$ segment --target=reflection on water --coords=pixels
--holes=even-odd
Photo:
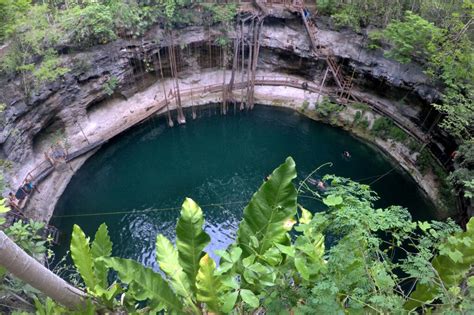
[[[362,182],[367,183],[390,170],[394,167],[378,152],[341,130],[314,121],[288,110],[257,106],[253,111],[224,116],[211,115],[215,110],[200,111],[201,117],[194,122],[189,116],[187,125],[170,128],[166,127],[165,120],[157,118],[133,130],[108,144],[92,157],[73,178],[57,206],[55,215],[81,215],[76,217],[55,218],[52,222],[64,232],[61,245],[56,248],[57,255],[63,255],[68,248],[73,224],[79,224],[91,237],[102,222],[107,223],[114,243],[113,253],[118,256],[135,259],[147,265],[156,268],[154,248],[156,235],[161,233],[174,241],[174,231],[181,204],[185,197],[191,197],[202,206],[206,217],[205,229],[212,239],[207,251],[225,248],[233,240],[246,203],[261,184],[264,177],[291,155],[296,161],[299,180],[303,179],[314,169],[326,162],[333,162],[333,167],[323,169],[317,176],[330,173],[355,179],[368,179]],[[374,184],[373,188],[383,199],[376,205],[382,207],[397,204],[407,207],[416,219],[430,218],[433,208],[423,197],[412,180],[398,170],[390,173]],[[321,210],[321,205],[309,199],[300,199],[300,203],[315,211]],[[352,157],[346,161],[340,154],[348,150]]]

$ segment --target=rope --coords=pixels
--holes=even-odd
[[[378,178],[368,184],[369,186],[373,184],[389,174],[396,169],[394,166],[393,168],[384,174],[382,175]]]
[[[151,209],[139,210],[109,212],[84,213],[79,214],[63,215],[53,215],[53,218],[66,218],[81,217],[102,216],[108,215],[131,214],[137,214],[153,212],[165,211],[180,210],[182,207],[169,207],[165,208],[155,208]],[[227,205],[247,203],[249,201],[247,200],[243,201],[237,201],[225,203],[213,203],[200,206],[203,208],[206,207],[221,207]]]
[[[85,213],[66,215],[53,215],[53,218],[66,218],[85,217],[100,216],[113,215],[138,214],[154,212],[167,211],[180,210],[182,207],[168,207],[164,208],[155,208],[151,209],[139,210],[107,212]],[[209,204],[201,205],[201,208],[210,207],[216,207],[221,208],[227,205],[239,204],[248,203],[248,200],[241,201],[236,201],[225,203],[213,203]],[[397,168],[394,167],[382,175],[373,176],[357,180],[358,181],[374,178],[376,177],[376,179],[367,185],[371,185],[388,175]],[[331,161],[322,165],[313,171],[302,183],[303,183],[321,168],[328,165],[332,166]],[[302,187],[301,183],[297,190],[299,194]],[[309,198],[309,196],[300,195],[299,197],[305,198]],[[319,199],[313,198],[317,200]]]

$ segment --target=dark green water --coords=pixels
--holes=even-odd
[[[180,205],[185,197],[191,197],[202,206],[206,217],[205,231],[213,238],[208,250],[224,248],[233,240],[244,206],[262,182],[263,178],[284,161],[287,156],[292,156],[296,162],[299,179],[306,177],[313,169],[326,162],[334,162],[333,167],[323,169],[318,176],[330,173],[369,183],[377,177],[391,170],[394,166],[377,151],[342,130],[318,123],[289,110],[257,106],[252,112],[224,116],[216,115],[213,108],[201,111],[200,118],[194,121],[190,117],[186,125],[170,128],[166,127],[164,119],[158,118],[134,129],[108,144],[86,162],[73,178],[56,207],[55,216],[81,215],[77,217],[55,217],[52,223],[63,231],[61,245],[56,248],[56,253],[61,257],[68,248],[73,224],[79,224],[91,237],[102,222],[107,222],[114,245],[113,254],[122,257],[133,258],[149,266],[156,267],[154,250],[156,234],[161,233],[172,239]],[[395,170],[371,186],[383,198],[376,205],[382,207],[397,204],[407,207],[415,219],[428,219],[433,217],[434,208],[423,196],[416,185],[405,173]],[[301,198],[300,203],[316,211],[322,206]],[[346,149],[353,157],[346,161],[341,155]],[[205,206],[216,203],[227,204],[222,206]],[[133,213],[141,210],[150,210],[149,212]],[[110,213],[98,215],[89,214]]]

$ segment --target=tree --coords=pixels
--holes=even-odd
[[[67,307],[73,309],[81,307],[84,303],[86,296],[83,292],[70,285],[62,279],[57,276],[34,259],[26,253],[17,245],[2,231],[0,231],[0,266],[4,267],[9,272],[30,285]]]
[[[410,62],[412,59],[425,60],[429,59],[431,55],[435,53],[438,47],[443,34],[442,30],[426,20],[410,11],[407,11],[403,22],[399,21],[394,21],[389,24],[383,32],[383,36],[392,45],[392,49],[385,55],[403,63]]]
[[[12,26],[15,22],[15,19],[23,14],[29,10],[31,5],[31,0],[0,0],[0,44],[6,39],[7,35],[10,31]]]

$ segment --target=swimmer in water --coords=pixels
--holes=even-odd
[[[320,190],[325,190],[326,188],[325,183],[321,180],[319,180],[317,186]]]

